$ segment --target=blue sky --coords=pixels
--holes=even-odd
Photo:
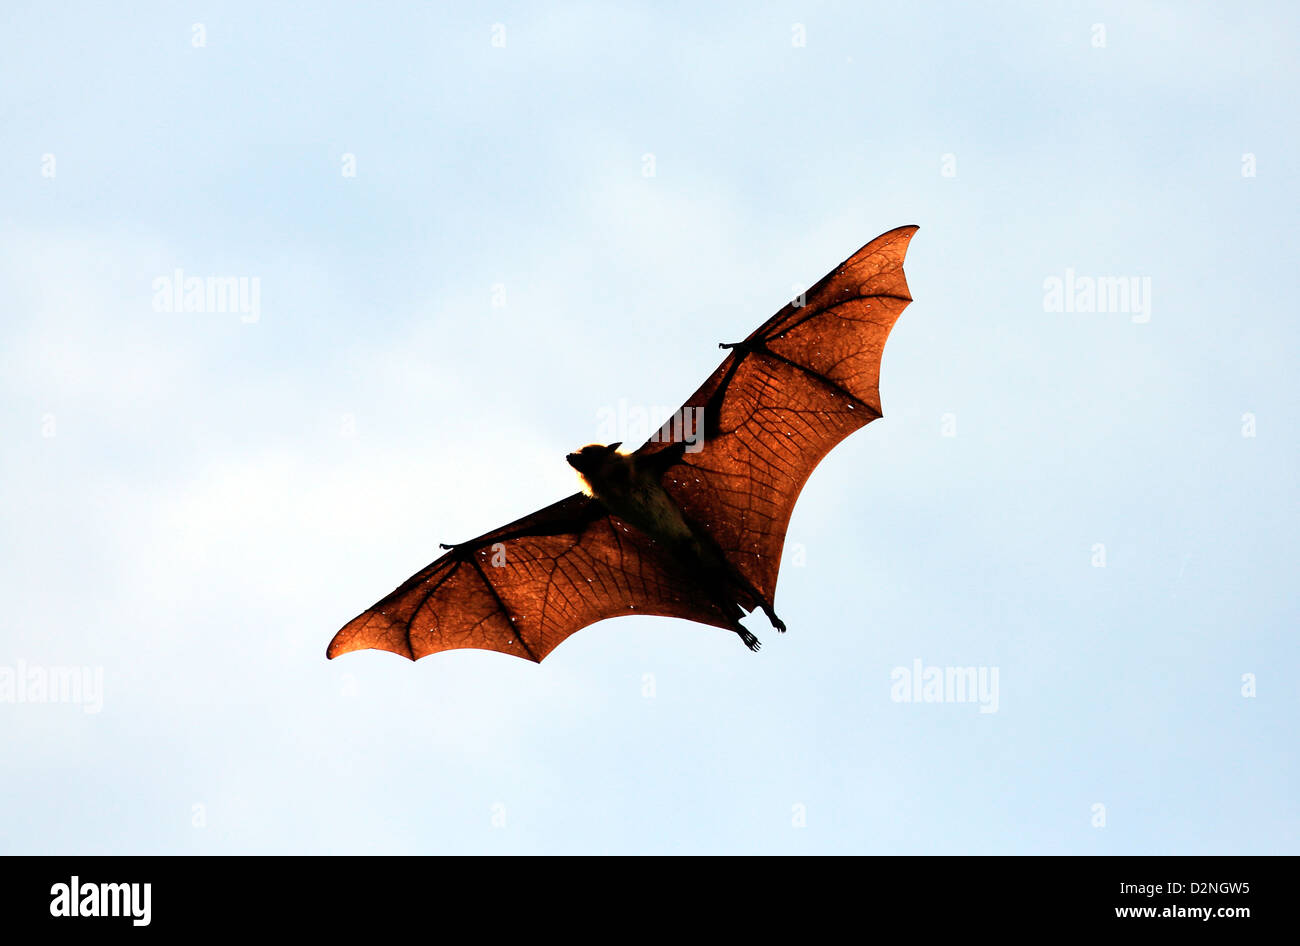
[[[1286,4],[912,4],[622,5],[230,4],[201,8],[8,4],[0,37],[1,549],[0,669],[82,667],[102,672],[102,704],[0,700],[0,851],[7,853],[281,852],[1295,853],[1300,846],[1297,704],[1295,265],[1297,249],[1296,12]],[[881,371],[885,416],[844,442],[810,479],[794,517],[776,602],[789,634],[749,621],[766,646],[754,656],[730,634],[663,618],[619,618],[575,635],[541,665],[468,650],[411,663],[386,653],[322,656],[336,629],[436,555],[436,543],[471,537],[574,491],[564,453],[598,437],[601,407],[678,405],[720,361],[716,343],[741,337],[871,237],[918,223],[906,267],[914,299],[892,334]],[[892,671],[922,665],[998,668],[998,708],[891,700]],[[157,311],[151,286],[174,272],[259,280],[258,313]],[[1047,311],[1044,285],[1067,274],[1150,282],[1149,314]]]

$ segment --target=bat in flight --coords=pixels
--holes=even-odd
[[[672,419],[634,453],[619,451],[621,444],[589,445],[566,457],[583,482],[583,491],[470,541],[440,547],[448,551],[342,628],[328,645],[328,658],[364,648],[390,651],[412,659],[460,647],[493,650],[540,662],[571,634],[605,618],[638,614],[677,617],[732,631],[753,651],[761,645],[739,619],[759,608],[779,632],[786,629],[772,606],[786,530],[800,490],[823,457],[852,432],[882,416],[878,386],[882,353],[889,331],[911,299],[901,264],[916,226],[904,226],[877,237],[742,341],[721,345],[729,354],[676,416],[698,417],[701,428],[689,446]]]

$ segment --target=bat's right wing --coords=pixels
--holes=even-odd
[[[677,617],[728,629],[733,625],[718,607],[656,542],[607,513],[599,503],[580,492],[477,539],[456,546],[346,625],[335,636],[326,652],[329,658],[360,649],[388,650],[413,660],[440,651],[461,648],[494,650],[539,662],[572,633],[605,618],[641,614]]]
[[[663,485],[684,511],[715,539],[728,558],[768,606],[772,604],[787,526],[800,491],[818,463],[849,434],[882,416],[879,389],[881,358],[888,334],[911,298],[903,270],[904,257],[917,226],[895,228],[870,242],[796,300],[784,307],[742,342],[726,346],[732,351],[699,390],[683,406],[702,412],[704,444],[701,452],[689,452],[666,474]],[[680,436],[671,419],[638,453],[654,455]],[[741,600],[748,609],[757,602]]]

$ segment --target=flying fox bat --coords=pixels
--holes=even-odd
[[[634,453],[620,452],[621,443],[587,446],[566,457],[583,482],[583,491],[470,541],[440,547],[448,551],[338,631],[326,651],[329,658],[360,649],[387,650],[412,659],[459,647],[493,650],[540,662],[571,634],[602,619],[638,614],[678,617],[735,632],[751,650],[759,650],[759,641],[739,620],[759,608],[779,632],[787,628],[774,611],[773,600],[786,530],[800,490],[823,457],[849,434],[882,416],[878,387],[882,351],[890,330],[911,299],[901,264],[916,226],[905,226],[878,236],[741,342],[720,344],[730,353],[683,407],[702,419],[702,442],[687,450],[670,421]]]

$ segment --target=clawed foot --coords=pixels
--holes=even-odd
[[[750,650],[756,652],[760,650],[761,644],[754,634],[743,628],[736,631],[742,640]]]
[[[785,633],[787,628],[785,623],[771,610],[765,608],[764,611],[773,627],[780,633]]]

